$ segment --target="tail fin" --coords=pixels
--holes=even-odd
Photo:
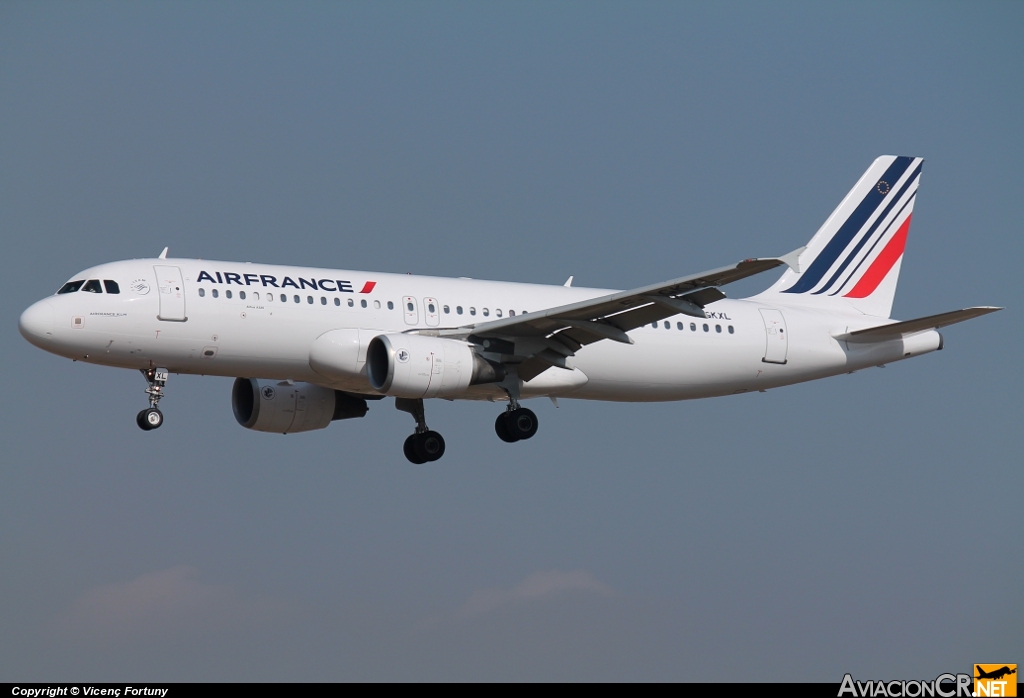
[[[891,310],[920,176],[923,159],[903,156],[882,156],[876,159],[817,232],[800,255],[796,271],[791,268],[770,288],[759,297],[774,295],[779,302],[824,307],[888,318]]]

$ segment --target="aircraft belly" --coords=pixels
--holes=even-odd
[[[573,396],[592,399],[630,401],[655,401],[678,400],[726,394],[749,388],[748,384],[756,378],[761,356],[761,343],[736,337],[707,337],[700,335],[676,335],[669,329],[660,337],[653,335],[662,330],[652,330],[651,334],[633,333],[635,345],[600,343],[589,346],[577,353],[575,363],[591,380]]]

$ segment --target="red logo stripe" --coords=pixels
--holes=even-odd
[[[897,232],[867,270],[855,286],[845,297],[852,298],[863,298],[871,295],[886,276],[904,252],[906,240],[912,215],[908,216]]]
[[[374,281],[366,281],[362,289],[358,292],[364,294],[369,293],[375,288],[376,282]]]

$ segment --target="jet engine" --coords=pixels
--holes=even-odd
[[[368,343],[380,332],[366,329],[336,329],[325,333],[317,338],[310,347],[309,366],[319,374],[344,387],[366,387],[365,366]]]
[[[367,350],[367,371],[370,384],[375,390],[390,396],[409,398],[453,397],[461,393],[470,385],[498,382],[504,378],[504,371],[501,366],[486,360],[477,354],[469,344],[461,341],[411,334],[388,334],[375,337],[369,344]]]
[[[294,383],[242,378],[236,378],[232,391],[232,409],[237,422],[247,428],[259,431],[284,434],[323,429],[334,420],[364,417],[368,409],[366,401],[358,396],[303,382]]]

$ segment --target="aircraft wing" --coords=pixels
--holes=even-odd
[[[500,354],[502,364],[518,364],[519,377],[528,381],[551,366],[567,368],[564,360],[584,345],[607,339],[629,344],[634,343],[627,333],[631,330],[680,313],[702,318],[706,317],[703,306],[726,297],[717,287],[787,264],[794,267],[801,249],[779,258],[746,259],[734,265],[541,311],[441,331],[439,335],[479,341],[493,354]]]
[[[1001,307],[984,306],[969,308],[925,317],[907,321],[893,323],[834,336],[838,339],[853,343],[865,343],[885,341],[899,338],[911,334],[932,329],[936,329],[985,315],[1002,309]]]

